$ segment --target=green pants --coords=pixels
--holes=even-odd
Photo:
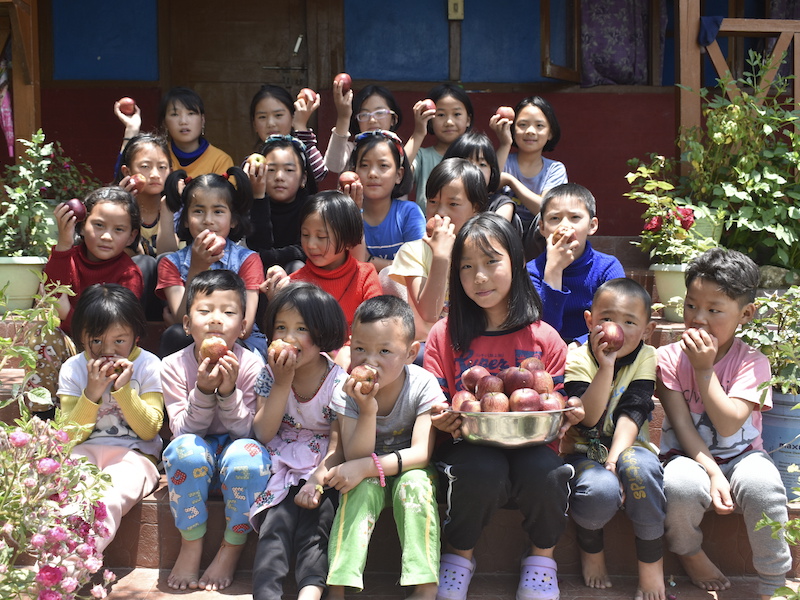
[[[327,584],[363,589],[363,574],[367,558],[368,544],[377,519],[384,507],[391,501],[402,551],[400,585],[407,586],[438,582],[440,547],[439,523],[434,481],[434,472],[428,469],[413,469],[396,476],[386,476],[386,488],[380,487],[378,478],[367,478],[352,490],[342,495],[334,520],[329,541],[329,568]]]

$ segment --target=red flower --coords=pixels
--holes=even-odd
[[[694,217],[693,210],[689,208],[677,208],[676,211],[677,215],[676,216],[680,222],[680,224],[683,229],[687,230],[693,225],[694,221]]]
[[[649,231],[654,233],[658,233],[662,229],[663,225],[663,216],[654,216],[645,224],[644,229],[645,231]]]

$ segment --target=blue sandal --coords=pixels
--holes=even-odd
[[[557,564],[553,559],[540,556],[529,556],[523,560],[520,580],[516,595],[516,600],[559,600],[560,594],[557,577]]]
[[[440,561],[439,580],[437,594],[437,600],[466,600],[469,585],[476,566],[475,559],[467,559],[458,555],[446,553],[441,555]]]

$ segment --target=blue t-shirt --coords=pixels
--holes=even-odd
[[[541,171],[534,178],[525,177],[520,170],[518,160],[517,154],[510,154],[507,160],[503,170],[511,174],[530,190],[536,194],[543,196],[548,190],[561,184],[568,182],[566,168],[562,163],[542,156],[543,165]],[[517,213],[524,224],[529,223],[534,217],[524,205],[517,206]]]
[[[564,340],[571,340],[588,332],[583,313],[590,308],[595,291],[605,281],[626,276],[620,261],[613,256],[595,251],[588,240],[583,254],[563,271],[562,290],[555,290],[543,281],[547,255],[543,253],[527,264],[527,269],[533,283],[542,300],[543,308],[542,319],[556,329]]]
[[[392,260],[400,246],[406,242],[421,239],[425,232],[426,221],[422,212],[415,202],[393,199],[391,205],[390,210],[382,222],[376,226],[372,226],[364,222],[364,237],[369,255],[389,260]]]

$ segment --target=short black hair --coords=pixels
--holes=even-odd
[[[242,315],[244,317],[246,304],[246,289],[245,284],[241,277],[236,273],[230,270],[224,269],[212,269],[201,272],[197,275],[188,283],[186,291],[186,313],[189,314],[191,308],[198,294],[209,295],[214,292],[219,291],[235,291],[240,298]]]
[[[486,210],[488,203],[488,195],[486,183],[480,170],[467,159],[454,157],[442,160],[431,172],[427,181],[425,190],[426,198],[434,198],[441,191],[443,187],[455,180],[461,180],[467,197],[476,213]]]
[[[137,246],[140,237],[141,219],[140,210],[137,202],[131,194],[119,186],[114,185],[99,188],[89,193],[83,201],[88,216],[97,204],[106,203],[116,204],[124,208],[130,217],[132,231],[136,231],[136,236],[131,245],[133,247]],[[78,234],[82,236],[85,220],[77,224],[76,229]]]
[[[394,132],[398,130],[402,122],[402,112],[398,103],[390,90],[383,86],[372,84],[365,87],[355,95],[352,105],[352,113],[349,132],[353,135],[357,135],[361,130],[358,124],[357,115],[361,110],[363,103],[369,98],[374,95],[379,96],[385,100],[388,107],[391,111],[395,113],[395,119],[393,124],[389,129]]]
[[[712,248],[695,258],[690,262],[685,275],[685,280],[687,288],[694,280],[699,278],[715,283],[726,296],[737,301],[742,306],[755,301],[756,294],[760,278],[760,272],[755,262],[741,252],[719,248]]]
[[[545,211],[551,201],[557,198],[574,197],[583,203],[591,219],[596,217],[596,201],[592,193],[585,187],[576,183],[570,182],[558,185],[548,190],[544,196],[540,210],[540,214],[544,217]]]
[[[474,123],[474,110],[470,99],[463,87],[456,85],[447,83],[443,83],[432,88],[428,93],[428,99],[433,100],[435,104],[438,104],[439,100],[445,97],[451,97],[463,104],[469,118],[469,124],[465,131],[470,131]],[[432,120],[428,120],[427,128],[428,134],[433,134],[432,124]]]
[[[341,348],[347,340],[347,323],[343,310],[337,301],[327,292],[309,282],[296,281],[283,286],[276,294],[269,303],[263,320],[264,332],[271,341],[274,334],[275,322],[278,312],[286,308],[293,308],[299,312],[308,329],[312,342],[324,352],[330,352]]]
[[[515,109],[515,114],[514,123],[512,123],[512,135],[519,114],[526,106],[531,105],[540,109],[544,115],[548,123],[550,129],[551,137],[543,148],[543,151],[550,151],[555,150],[557,143],[559,142],[561,133],[559,124],[552,106],[549,102],[540,96],[530,96],[519,102]],[[516,146],[516,142],[512,142],[512,146]]]
[[[348,196],[336,190],[327,190],[316,194],[308,199],[301,209],[299,220],[301,227],[307,217],[318,212],[329,234],[336,239],[335,252],[339,253],[359,245],[363,237],[363,221],[360,210],[353,200]]]
[[[204,116],[204,105],[201,97],[193,89],[186,87],[173,87],[165,93],[161,100],[159,108],[158,122],[160,126],[164,127],[165,118],[170,107],[176,103],[180,103],[187,109],[198,113]]]
[[[397,143],[380,130],[373,132],[364,132],[361,136],[357,136],[354,148],[350,158],[349,168],[356,171],[359,162],[367,152],[379,144],[384,143],[388,145],[392,154],[393,158],[398,169],[403,168],[403,176],[400,182],[393,187],[392,194],[392,198],[398,198],[407,194],[411,191],[414,182],[412,169],[402,145]]]
[[[130,168],[138,152],[144,147],[151,145],[159,149],[165,154],[170,171],[172,167],[170,151],[167,139],[162,135],[146,133],[142,133],[131,138],[125,146],[121,154],[115,175],[114,184],[117,185],[124,177],[121,169],[123,165]]]
[[[648,321],[650,320],[652,308],[652,300],[650,295],[644,287],[636,281],[629,278],[624,277],[611,279],[606,281],[598,287],[593,296],[593,303],[597,300],[602,293],[607,292],[620,296],[637,298],[642,301],[644,309],[644,313]]]
[[[137,339],[144,337],[146,333],[147,323],[144,311],[140,301],[131,290],[119,284],[113,283],[92,284],[82,292],[76,306],[72,321],[72,330],[73,338],[79,348],[83,348],[84,338],[98,338],[113,325],[122,325],[130,327]]]
[[[468,160],[477,159],[482,156],[488,164],[490,168],[490,177],[486,185],[489,193],[493,193],[499,188],[500,180],[500,170],[495,149],[486,133],[475,131],[467,131],[451,143],[444,155],[443,159],[447,159],[453,157],[460,157]]]
[[[396,318],[400,320],[405,336],[406,344],[412,344],[416,336],[413,311],[407,302],[393,295],[381,295],[364,300],[355,311],[353,326],[357,323],[367,324],[386,319]]]

